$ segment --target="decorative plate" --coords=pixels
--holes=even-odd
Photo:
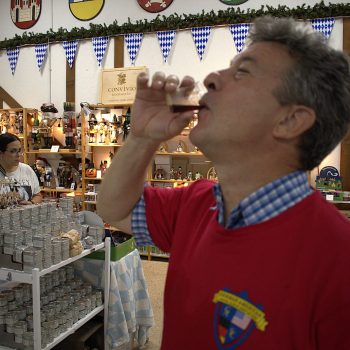
[[[151,13],[155,13],[160,12],[168,8],[173,1],[174,0],[138,0],[138,4],[146,11]]]
[[[30,28],[36,24],[40,16],[41,12],[42,0],[36,0],[34,1],[10,1],[10,12],[11,18],[13,22],[18,28],[22,29],[26,29]]]

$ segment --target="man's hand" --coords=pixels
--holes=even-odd
[[[174,92],[179,87],[184,88],[190,92],[194,87],[194,79],[186,75],[179,86],[179,81],[178,77],[171,75],[167,77],[162,72],[158,72],[153,75],[152,80],[149,85],[149,77],[146,73],[142,73],[138,76],[137,83],[137,89],[136,98],[132,108],[131,125],[131,131],[132,135],[138,138],[148,139],[150,141],[155,141],[158,143],[172,138],[180,133],[189,123],[193,116],[193,112],[189,111],[181,113],[172,113],[166,102],[166,95]]]

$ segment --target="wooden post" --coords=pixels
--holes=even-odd
[[[120,68],[124,67],[124,36],[118,36],[114,38],[114,68]]]
[[[66,64],[66,102],[71,102],[75,103],[75,62],[73,62],[72,69],[69,65],[67,61]]]
[[[347,134],[341,144],[340,167],[340,175],[342,176],[342,180],[343,190],[350,191],[350,130]],[[343,18],[343,51],[350,55],[350,18]]]

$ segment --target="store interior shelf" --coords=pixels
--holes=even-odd
[[[93,147],[122,147],[122,145],[114,143],[89,143],[86,145]]]
[[[350,204],[350,201],[345,201],[331,200],[326,200],[329,202],[335,204]]]
[[[89,104],[89,108],[92,109],[114,109],[127,108],[131,106],[132,105],[124,104]]]
[[[33,276],[31,272],[27,272],[10,269],[2,268],[0,271],[0,280],[6,280],[15,281],[23,283],[27,283],[31,284],[33,281]],[[89,249],[85,249],[82,253],[74,257],[64,260],[57,264],[53,265],[48,268],[41,270],[38,274],[40,277],[55,270],[71,263],[81,258],[90,254],[95,251],[103,248],[105,244],[101,242],[101,244],[95,246]]]
[[[199,156],[203,157],[204,156],[203,153],[199,152],[163,152],[159,151],[155,153],[157,154],[155,155],[162,155],[179,156]]]
[[[93,181],[102,181],[103,179],[104,178],[90,177],[84,177],[85,180],[90,181],[90,180]]]
[[[82,192],[81,189],[75,190],[64,188],[51,188],[43,187],[45,188],[41,188],[41,191],[45,192],[62,193],[67,193],[76,192],[74,193],[78,194]]]
[[[95,201],[84,201],[84,203],[89,204],[91,204],[95,205],[98,203]]]
[[[157,179],[150,179],[146,181],[154,182],[169,183],[181,183],[186,182],[190,183],[194,182],[193,180],[189,181],[185,179],[181,180],[175,180],[171,179],[173,180],[168,179],[170,180],[163,179],[165,180]]]
[[[68,154],[79,154],[83,153],[81,151],[73,150],[60,150],[57,152],[51,152],[51,150],[49,149],[47,150],[33,150],[27,151],[24,153],[31,154],[63,154],[67,155]]]
[[[43,349],[47,350],[51,349],[62,341],[67,337],[72,334],[78,329],[91,319],[105,308],[104,307],[103,305],[96,308],[91,312],[77,322],[69,329],[65,332],[61,334]]]

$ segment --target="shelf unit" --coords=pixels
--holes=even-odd
[[[104,303],[108,303],[109,298],[110,276],[110,238],[106,238],[105,242],[89,249],[84,250],[80,255],[70,258],[48,268],[41,270],[34,268],[31,273],[4,268],[0,268],[0,280],[4,280],[22,283],[32,284],[33,318],[34,340],[34,350],[42,350],[41,333],[40,304],[40,278],[46,274],[72,263],[77,260],[89,255],[95,251],[105,248],[104,279]],[[103,305],[96,308],[77,322],[70,328],[61,334],[45,347],[43,349],[48,350],[52,348],[78,329],[101,311],[104,310],[104,324],[105,340],[106,338],[108,312],[108,308]]]
[[[82,163],[85,163],[85,158],[87,154],[86,149],[83,145],[85,144],[85,140],[83,140],[84,134],[84,122],[82,116],[81,125],[82,123],[81,129],[82,137],[81,141],[82,145],[82,150],[72,149],[60,149],[56,152],[52,152],[51,149],[46,149],[42,148],[37,150],[29,148],[29,135],[31,131],[33,125],[33,119],[38,118],[39,113],[37,109],[31,108],[9,108],[7,109],[0,109],[0,114],[5,113],[9,114],[16,113],[21,113],[23,116],[23,134],[18,135],[23,143],[23,162],[27,164],[31,165],[33,157],[35,158],[42,156],[55,155],[59,155],[63,157],[70,156],[80,156],[82,160]],[[72,190],[68,188],[63,189],[59,188],[45,188],[41,191],[45,193],[55,194],[57,195],[63,193],[73,193],[78,195],[82,192],[81,189],[76,190]],[[81,187],[84,188],[85,184],[83,183],[84,179],[82,179]],[[82,165],[84,169],[84,164],[82,164]]]
[[[100,152],[98,150],[102,152],[107,149],[113,150],[114,153],[122,146],[122,142],[114,143],[109,142],[105,143],[91,142],[86,142],[87,138],[88,125],[88,116],[86,115],[83,109],[82,112],[84,123],[84,128],[82,128],[82,138],[84,133],[84,139],[82,139],[82,144],[86,146],[86,155],[87,153],[91,154],[91,161],[95,166],[97,170],[100,162],[96,158],[96,154]],[[82,189],[82,206],[83,210],[89,209],[94,211],[96,208],[96,201],[86,200],[86,194],[87,186],[91,180],[95,184],[99,184],[104,178],[96,178],[86,177],[84,172],[83,174]],[[91,111],[109,110],[112,113],[113,110],[122,110],[122,114],[124,115],[126,111],[130,106],[129,105],[107,104],[90,104],[89,107]],[[83,169],[85,169],[85,165],[84,163]]]
[[[186,177],[188,170],[198,169],[205,178],[207,170],[210,166],[206,159],[204,155],[193,146],[188,143],[188,135],[189,129],[185,129],[181,135],[165,143],[161,144],[165,146],[163,150],[156,151],[154,158],[168,157],[169,170],[172,163],[176,164],[176,168],[184,159],[189,163],[193,158],[198,165],[189,165],[190,169],[186,166],[183,168],[184,172],[183,176]],[[91,150],[91,159],[97,170],[101,160],[96,155],[104,153],[106,158],[108,149],[114,152],[118,152],[118,149],[123,146],[123,142],[118,139],[118,143],[100,143],[96,142],[84,143],[87,139],[88,123],[89,116],[85,115],[83,117],[84,123],[82,143]],[[96,201],[86,198],[87,184],[94,184],[97,188],[103,180],[103,177],[87,177],[83,173],[83,187],[82,192],[83,210],[87,209],[92,210],[96,210]],[[145,180],[152,185],[168,185],[172,187],[186,185],[194,181],[166,179],[157,179],[153,177],[154,166],[150,165]],[[130,106],[118,105],[107,105],[100,104],[96,105],[89,105],[90,111],[101,110],[108,110],[114,113],[113,110],[120,109],[126,110]],[[149,258],[152,256],[169,257],[165,253],[159,252],[153,252],[153,247],[148,247],[146,253]],[[179,151],[175,144],[181,144],[183,150]],[[193,172],[193,179],[196,173]],[[82,110],[83,115],[86,112]]]

